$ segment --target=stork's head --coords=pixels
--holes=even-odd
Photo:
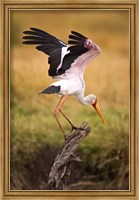
[[[99,106],[97,98],[94,94],[91,94],[86,97],[85,98],[85,102],[88,104],[92,105],[93,107],[96,111],[100,117],[103,123],[105,124],[105,121],[102,115],[102,113]]]

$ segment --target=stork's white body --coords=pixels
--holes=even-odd
[[[92,47],[89,51],[82,55],[78,57],[67,71],[62,75],[57,77],[57,79],[62,79],[59,81],[55,82],[52,84],[50,84],[56,86],[60,86],[59,96],[60,95],[64,95],[62,96],[69,95],[67,96],[71,95],[76,96],[79,102],[83,104],[87,104],[83,101],[84,96],[85,84],[84,77],[83,79],[84,72],[86,65],[87,64],[98,55],[100,54],[101,50],[97,45],[95,45],[96,49],[95,53],[93,48]],[[64,55],[65,54],[68,52],[64,51]],[[64,56],[63,54],[62,59]]]

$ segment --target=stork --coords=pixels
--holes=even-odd
[[[43,52],[48,55],[48,62],[50,66],[48,71],[48,75],[57,80],[57,81],[53,83],[39,94],[57,94],[61,96],[59,101],[54,110],[53,109],[53,114],[63,134],[65,133],[57,117],[57,110],[61,113],[71,126],[72,130],[77,128],[68,118],[62,111],[62,107],[68,97],[72,95],[76,97],[79,102],[84,105],[92,105],[102,120],[105,125],[105,122],[100,109],[97,98],[93,93],[85,97],[84,95],[85,87],[85,82],[83,77],[86,64],[87,64],[97,56],[101,53],[101,49],[93,41],[79,33],[75,31],[71,31],[71,33],[69,36],[68,44],[70,44],[70,46],[66,44],[59,39],[44,31],[37,28],[30,28],[30,30],[24,31],[25,36],[22,38],[24,39],[23,44],[32,45],[36,45],[36,49]]]

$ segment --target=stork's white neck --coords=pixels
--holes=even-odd
[[[95,95],[91,94],[85,97],[84,98],[84,93],[83,93],[81,94],[80,94],[76,96],[79,102],[84,105],[89,105],[93,103],[94,100],[95,102],[96,96]]]
[[[84,105],[88,105],[87,104],[84,99],[84,94],[83,93],[76,96],[79,102],[80,103]]]

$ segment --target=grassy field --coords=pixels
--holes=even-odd
[[[46,189],[47,178],[52,164],[60,146],[63,141],[63,137],[51,112],[60,98],[56,95],[39,95],[37,94],[54,81],[46,74],[49,67],[47,63],[47,55],[35,50],[34,46],[28,46],[22,45],[22,32],[30,27],[36,27],[41,28],[58,37],[66,43],[69,34],[71,30],[76,30],[89,37],[101,47],[102,51],[101,55],[87,65],[85,73],[86,89],[85,94],[94,93],[97,97],[106,122],[106,126],[104,126],[91,106],[83,106],[78,103],[74,97],[69,98],[62,109],[75,125],[79,126],[82,122],[87,121],[91,129],[91,134],[80,144],[79,154],[82,160],[80,164],[75,165],[75,169],[69,183],[69,188],[77,190],[82,189],[101,190],[114,189],[119,190],[124,189],[128,189],[128,173],[129,129],[129,34],[128,13],[125,11],[77,11],[53,11],[12,11],[11,16],[11,68],[10,72],[11,88],[11,167],[11,189]],[[68,134],[70,128],[66,121],[59,115],[58,116],[65,130]]]

